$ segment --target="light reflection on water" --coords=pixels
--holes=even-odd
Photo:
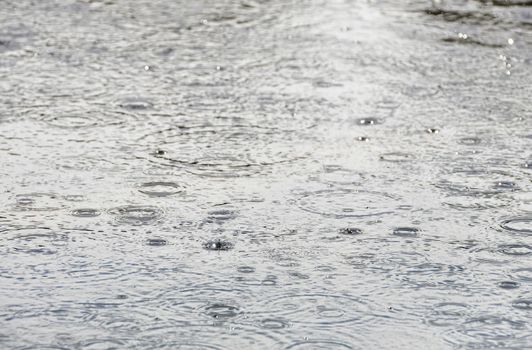
[[[80,0],[35,2],[7,0],[0,11],[0,349],[448,349],[525,348],[531,344],[532,184],[531,122],[532,4],[528,1],[337,1],[154,1]]]

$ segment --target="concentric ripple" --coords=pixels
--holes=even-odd
[[[349,217],[361,217],[378,216],[393,213],[395,209],[399,206],[399,201],[394,197],[388,194],[380,192],[360,191],[345,189],[338,189],[336,190],[325,190],[304,194],[298,201],[298,205],[302,210],[328,217],[334,217],[338,218]]]
[[[335,325],[337,324],[367,322],[371,315],[371,308],[367,303],[357,298],[345,296],[329,294],[302,294],[298,295],[283,295],[267,301],[266,304],[268,311],[293,323],[306,324]]]
[[[532,235],[532,216],[527,216],[525,217],[516,217],[503,220],[500,226],[504,229],[513,233],[525,235]]]
[[[161,209],[152,206],[134,205],[129,205],[112,209],[108,212],[116,216],[116,222],[121,224],[138,225],[147,225],[152,223],[156,221],[161,218],[163,213]]]
[[[470,308],[467,304],[450,302],[445,302],[434,305],[431,313],[427,318],[427,322],[435,326],[442,327],[451,326],[464,321],[470,312]]]
[[[62,203],[62,199],[59,195],[52,193],[29,193],[25,194],[19,194],[15,196],[16,204],[16,209],[23,211],[53,211],[58,210],[64,207],[64,204]]]
[[[81,217],[85,218],[92,217],[96,217],[100,215],[101,214],[99,210],[98,209],[88,208],[79,208],[81,209],[77,209],[73,210],[71,214],[76,217]]]
[[[39,113],[39,119],[51,126],[59,128],[72,129],[79,129],[118,125],[125,123],[132,120],[132,116],[126,112],[116,111],[100,108],[98,106],[82,105],[69,105],[55,108],[48,108]]]
[[[420,231],[418,228],[412,227],[398,227],[393,230],[393,235],[401,237],[406,237],[410,238],[417,237]]]
[[[304,157],[308,154],[305,150],[301,149],[301,144],[290,140],[290,133],[276,132],[251,126],[239,125],[184,125],[147,135],[138,141],[149,144],[151,150],[139,156],[146,157],[151,161],[160,164],[175,167],[181,167],[194,174],[210,177],[233,177],[248,176],[266,171],[271,166],[295,161]],[[156,148],[156,152],[152,151]]]
[[[517,243],[515,244],[505,244],[499,245],[498,249],[497,250],[501,253],[506,255],[519,256],[525,256],[532,255],[532,246],[524,244]]]
[[[26,228],[22,229],[12,230],[3,233],[0,237],[3,249],[6,249],[8,253],[42,254],[47,255],[56,254],[58,250],[65,246],[68,242],[68,236],[65,234],[58,233],[53,230],[45,228]]]
[[[411,161],[414,159],[414,155],[408,153],[398,152],[389,152],[391,153],[386,153],[382,154],[379,158],[381,161],[388,162],[398,163]]]
[[[149,196],[154,197],[165,197],[177,194],[183,192],[184,190],[183,186],[173,182],[156,181],[154,182],[150,182],[142,183],[139,187],[138,191]]]
[[[350,350],[354,349],[350,344],[344,343],[338,341],[328,340],[308,340],[294,343],[286,347],[285,346],[285,350],[319,350],[317,349],[324,350],[340,350],[345,349]]]

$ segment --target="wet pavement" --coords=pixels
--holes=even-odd
[[[525,349],[532,347],[532,2],[527,0],[443,1],[309,1],[247,0],[241,1],[3,0],[0,16],[0,349]]]

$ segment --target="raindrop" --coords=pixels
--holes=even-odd
[[[233,248],[233,244],[227,241],[217,240],[212,240],[214,241],[209,241],[203,244],[203,247],[208,250],[219,251],[225,251],[229,250]]]
[[[507,181],[499,181],[494,184],[494,188],[506,190],[513,190],[517,189],[517,184],[513,182]]]
[[[239,310],[237,307],[220,303],[215,303],[208,306],[204,309],[204,313],[211,317],[219,320],[223,320],[235,317],[239,314]]]
[[[339,233],[343,235],[359,235],[363,233],[363,232],[361,229],[357,228],[343,228],[339,230]]]
[[[373,125],[378,124],[381,122],[377,119],[373,118],[359,118],[361,119],[357,119],[356,121],[358,125],[363,125],[367,126],[368,125]]]

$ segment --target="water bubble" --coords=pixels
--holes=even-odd
[[[231,242],[220,240],[212,240],[214,241],[209,241],[203,244],[203,247],[208,250],[219,251],[225,251],[229,250],[233,248],[233,244]]]

